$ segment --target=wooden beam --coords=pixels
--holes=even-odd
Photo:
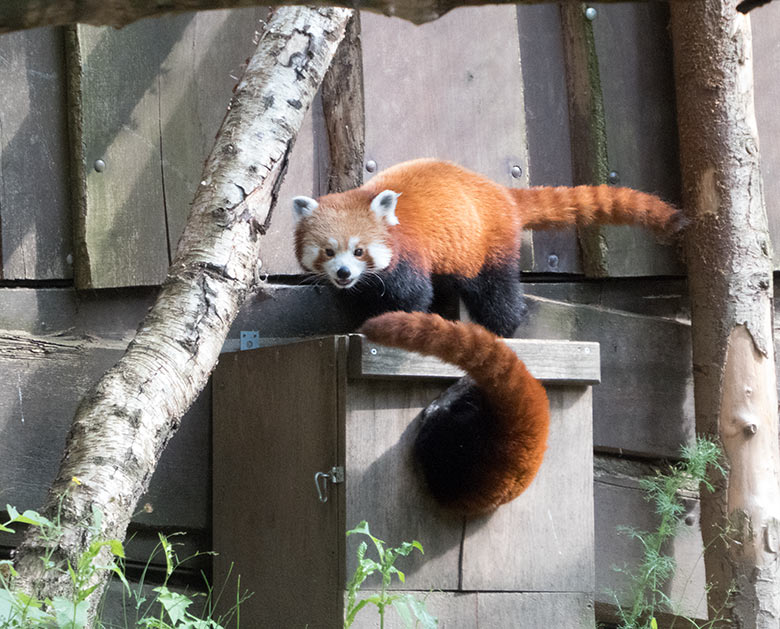
[[[481,6],[489,4],[532,4],[540,2],[555,2],[560,0],[461,0],[420,0],[411,3],[398,0],[360,0],[353,2],[346,0],[293,0],[280,2],[276,0],[171,0],[162,4],[159,0],[17,0],[0,3],[0,34],[17,30],[46,26],[79,23],[95,25],[109,25],[119,28],[142,18],[202,10],[237,8],[257,6],[302,5],[313,6],[339,6],[370,11],[404,19],[419,24],[435,20],[458,6]],[[563,0],[563,2],[579,3],[579,0]],[[608,2],[618,2],[622,0],[601,0]]]

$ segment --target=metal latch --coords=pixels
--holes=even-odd
[[[340,466],[333,466],[329,472],[318,472],[314,475],[314,479],[319,501],[323,503],[327,502],[328,498],[327,493],[327,486],[329,481],[333,484],[343,483],[345,479],[345,474],[344,467]]]

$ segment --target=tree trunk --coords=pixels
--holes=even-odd
[[[684,202],[692,220],[686,242],[692,313],[693,359],[697,432],[720,438],[729,470],[728,478],[713,478],[716,492],[702,494],[702,528],[711,617],[721,616],[734,628],[777,627],[780,623],[780,583],[778,579],[778,541],[780,537],[780,458],[778,454],[777,400],[772,329],[772,258],[759,169],[758,141],[754,117],[750,20],[735,11],[736,0],[694,0],[672,4],[672,29],[676,75]]]
[[[365,150],[365,106],[364,95],[360,17],[357,11],[347,25],[346,31],[332,64],[324,78],[321,91],[322,95],[323,109],[329,144],[330,169],[328,179],[328,192],[339,192],[358,187],[363,184],[363,166]]]
[[[175,432],[184,413],[203,388],[216,362],[228,331],[246,294],[257,285],[261,245],[295,136],[353,12],[346,9],[280,8],[273,14],[236,90],[210,156],[175,258],[157,300],[121,360],[82,401],[71,428],[59,474],[49,494],[44,514],[53,515],[64,492],[61,517],[65,532],[56,549],[55,560],[74,562],[96,535],[83,525],[90,522],[92,505],[104,512],[99,537],[123,539],[137,502],[146,489],[162,451]],[[42,544],[32,529],[20,547],[15,563],[20,574],[16,587],[42,598],[71,594],[68,575],[52,570],[43,573],[41,564]],[[70,483],[75,476],[81,484]]]
[[[356,2],[349,0],[213,0],[103,0],[5,0],[0,3],[0,33],[37,27],[75,23],[121,27],[142,18],[201,10],[237,8],[255,6],[297,5],[338,6],[368,10],[408,20],[418,24],[434,20],[459,6],[476,6],[499,3],[532,4],[543,2],[578,2],[582,0],[415,0],[411,2],[400,0],[362,0]],[[618,2],[623,0],[600,0],[608,2]]]

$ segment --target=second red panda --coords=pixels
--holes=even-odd
[[[519,280],[519,255],[523,229],[559,228],[575,224],[642,224],[658,232],[674,233],[684,223],[682,213],[656,196],[630,189],[600,186],[508,188],[450,162],[422,159],[398,164],[376,175],[360,188],[315,198],[295,197],[293,204],[296,221],[295,251],[302,268],[322,275],[352,298],[352,306],[361,310],[366,317],[392,310],[429,311],[433,298],[433,278],[451,282],[474,320],[500,336],[510,336],[518,326],[523,308]]]

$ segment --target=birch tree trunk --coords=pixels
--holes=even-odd
[[[692,0],[672,5],[672,23],[685,206],[692,220],[686,244],[692,312],[693,362],[697,432],[721,438],[729,471],[728,478],[714,478],[716,493],[702,495],[702,524],[707,579],[712,588],[708,599],[711,617],[720,613],[731,628],[777,628],[780,624],[780,583],[778,579],[778,549],[780,545],[780,478],[776,386],[772,326],[772,258],[759,169],[758,138],[754,119],[750,19],[736,12],[736,0]]]
[[[162,451],[175,432],[184,413],[203,388],[216,362],[228,331],[246,294],[257,285],[261,245],[295,136],[353,12],[346,9],[281,8],[274,13],[236,91],[203,174],[177,254],[159,296],[121,360],[82,401],[71,428],[59,474],[49,494],[44,514],[52,515],[65,491],[61,516],[65,532],[56,549],[55,560],[73,562],[93,540],[94,533],[83,525],[90,522],[93,504],[104,512],[99,538],[123,538],[137,502],[146,489]],[[33,529],[22,542],[15,560],[20,576],[16,586],[41,598],[70,594],[68,575],[51,570],[43,573],[40,558],[44,550]],[[81,484],[70,483],[75,476]]]

